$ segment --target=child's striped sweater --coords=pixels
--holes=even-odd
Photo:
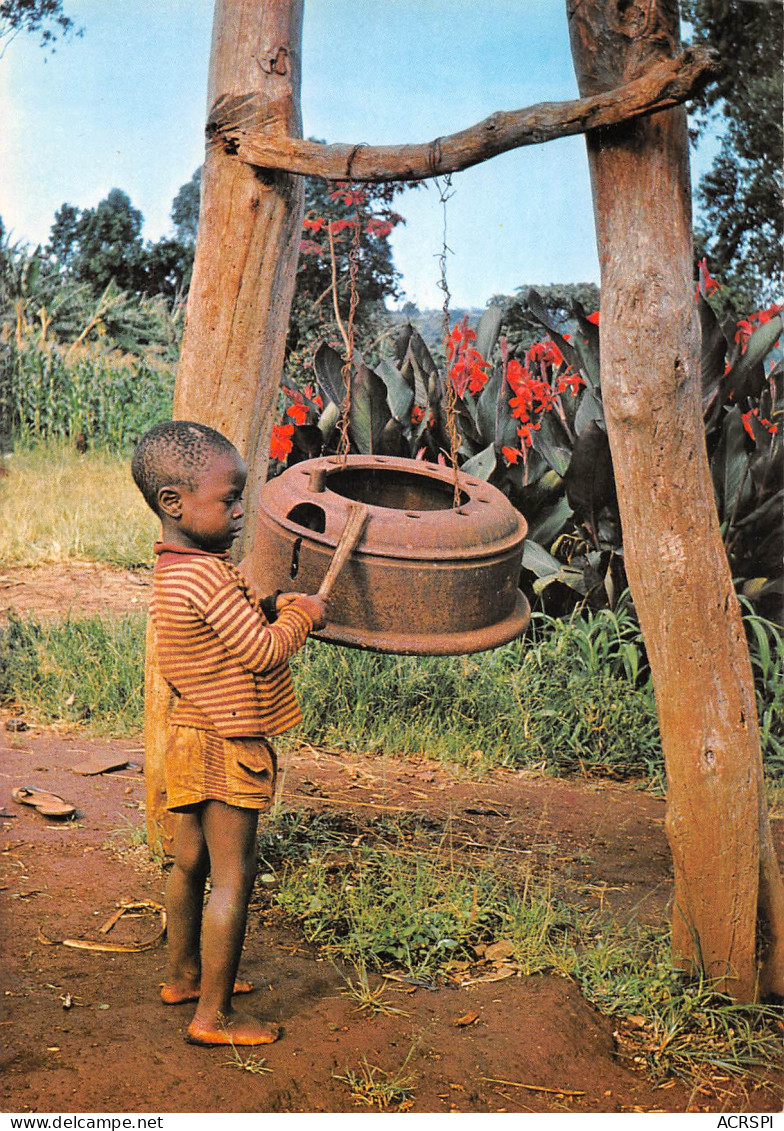
[[[151,611],[156,636],[156,653],[161,672],[179,697],[170,719],[171,724],[215,731],[224,738],[278,735],[301,721],[288,661],[302,646],[313,624],[309,615],[295,605],[284,607],[273,624],[266,619],[259,600],[226,556],[158,543]]]

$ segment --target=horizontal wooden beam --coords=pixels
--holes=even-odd
[[[701,48],[688,48],[675,58],[666,58],[624,86],[589,97],[565,102],[542,103],[514,111],[500,111],[462,131],[426,143],[383,146],[356,144],[326,144],[285,136],[270,129],[268,102],[263,110],[255,93],[222,97],[215,102],[207,126],[208,139],[252,166],[343,181],[372,182],[421,180],[466,169],[508,150],[616,125],[629,120],[668,109],[689,99],[721,70],[716,52]]]

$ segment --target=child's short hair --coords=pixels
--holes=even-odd
[[[223,434],[208,426],[190,421],[174,420],[157,424],[144,434],[136,447],[132,458],[131,469],[134,480],[151,509],[159,515],[158,491],[165,486],[182,486],[193,491],[199,473],[216,452],[236,452],[234,446]]]

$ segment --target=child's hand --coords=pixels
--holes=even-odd
[[[326,602],[316,595],[309,595],[298,593],[280,594],[277,600],[277,608],[279,612],[288,605],[294,604],[305,612],[314,621],[314,629],[319,629],[323,627],[326,621]]]

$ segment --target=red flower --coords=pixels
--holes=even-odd
[[[388,236],[393,229],[393,224],[390,220],[382,219],[381,217],[373,216],[368,221],[366,227],[366,234],[382,238]]]
[[[601,312],[597,311],[587,316],[587,321],[595,325],[599,325],[600,319],[600,313]]]
[[[741,353],[745,353],[748,342],[754,330],[754,328],[749,320],[741,320],[737,322],[736,331],[734,337],[734,341],[740,344],[741,348]]]
[[[293,424],[278,424],[273,426],[269,453],[270,457],[284,463],[294,446],[292,440],[294,429]]]
[[[330,193],[330,198],[334,201],[341,200],[348,207],[354,207],[363,206],[367,201],[367,189],[357,186],[352,186],[346,182],[339,182],[335,190]]]
[[[309,231],[318,232],[324,227],[325,227],[327,223],[326,219],[322,217],[312,218],[306,217],[303,221],[303,228]]]
[[[528,421],[530,418],[530,411],[532,407],[532,398],[528,391],[524,389],[516,396],[510,399],[509,404],[512,411],[512,416],[522,421]]]
[[[548,338],[541,342],[534,343],[530,348],[526,356],[527,363],[534,362],[539,362],[543,364],[548,364],[558,367],[563,364],[563,356],[557,345]]]
[[[578,373],[566,372],[558,377],[557,384],[557,390],[560,395],[568,390],[572,397],[576,396],[578,391],[585,383],[583,379]]]
[[[761,418],[759,414],[759,408],[753,408],[742,415],[743,427],[751,438],[755,441],[755,435],[749,419],[753,416],[757,418],[770,434],[775,435],[778,431],[778,425],[771,422],[765,418]]]
[[[701,293],[706,299],[717,293],[721,289],[721,285],[710,274],[707,268],[706,258],[703,258],[698,264],[699,279],[695,298],[698,299]]]
[[[324,256],[324,250],[317,242],[310,240],[300,240],[299,250],[301,255],[311,255]]]
[[[759,311],[749,315],[748,322],[755,326],[759,326],[770,321],[784,309],[784,305],[774,304],[765,310]]]
[[[530,448],[532,444],[532,432],[541,428],[540,423],[533,424],[527,423],[523,423],[517,430],[517,434],[519,437],[523,446]]]
[[[292,418],[297,426],[303,426],[307,420],[309,412],[307,406],[302,403],[295,403],[287,408],[286,415]]]
[[[329,222],[329,231],[334,235],[339,234],[346,229],[354,229],[357,225],[357,220],[342,219]]]
[[[503,456],[507,463],[507,465],[516,464],[523,454],[521,450],[513,448],[504,445],[501,450]]]
[[[479,352],[468,344],[476,339],[476,333],[468,328],[468,320],[467,315],[461,322],[456,324],[446,340],[446,351],[449,361],[454,361],[448,371],[448,376],[453,385],[458,396],[464,397],[466,389],[475,395],[484,387],[490,377],[486,371],[491,364],[484,360]]]

